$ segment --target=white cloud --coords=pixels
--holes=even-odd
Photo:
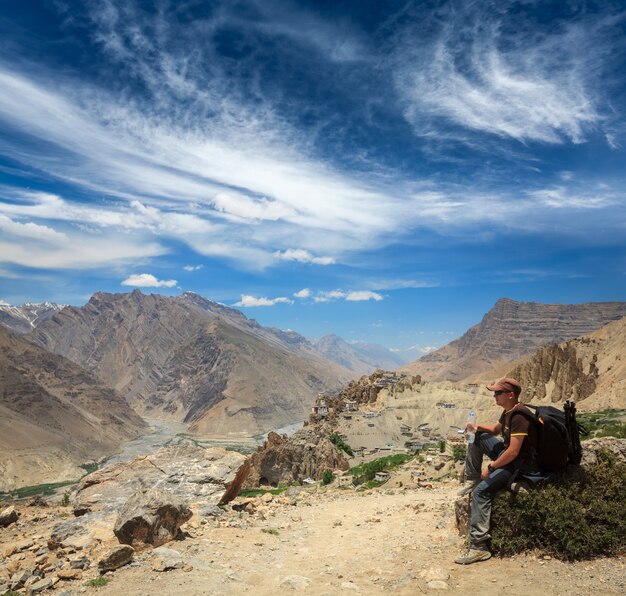
[[[602,59],[602,36],[588,24],[573,24],[566,28],[541,36],[535,31],[533,36],[519,23],[514,33],[497,20],[505,11],[483,11],[475,2],[463,9],[447,13],[435,41],[426,46],[422,40],[432,38],[408,31],[398,50],[397,87],[406,102],[405,116],[413,124],[417,135],[433,133],[426,122],[433,117],[444,119],[466,128],[523,141],[538,141],[546,143],[583,142],[588,131],[601,122],[593,89]]]
[[[341,290],[334,290],[332,291],[320,292],[313,298],[314,302],[324,303],[325,302],[329,302],[333,300],[343,299],[347,301],[365,301],[372,300],[379,301],[383,300],[383,296],[375,292],[367,290],[357,291],[351,291],[349,292]]]
[[[371,300],[378,301],[383,301],[383,296],[375,292],[371,291],[354,291],[348,293],[345,298],[348,301],[367,301]]]
[[[191,265],[187,265],[183,267],[184,270],[190,272],[200,270],[203,268],[203,265],[194,265],[196,266]]]
[[[282,252],[278,251],[274,254],[278,259],[286,261],[292,261],[322,265],[330,265],[335,263],[335,259],[327,256],[321,257],[317,257],[308,251],[303,249],[288,249]]]
[[[544,206],[553,209],[603,209],[609,206],[613,202],[608,196],[582,196],[569,193],[564,187],[558,187],[554,188],[535,191],[529,191],[528,194]]]
[[[0,243],[0,262],[14,264],[32,268],[55,269],[85,269],[95,267],[110,266],[120,263],[139,260],[143,258],[158,256],[166,251],[157,243],[138,236],[129,237],[125,235],[113,234],[105,238],[100,236],[74,229],[59,231],[51,227],[28,222],[24,223],[17,222],[4,215],[0,215],[0,229],[2,236]]]
[[[234,306],[245,307],[251,307],[272,306],[283,303],[286,304],[293,304],[293,301],[288,298],[284,297],[279,297],[271,299],[264,297],[259,297],[259,298],[249,295],[242,295],[240,301],[234,304]]]
[[[265,198],[256,200],[250,197],[224,193],[218,193],[212,203],[218,211],[236,216],[245,219],[270,220],[274,221],[295,216],[295,210],[286,205],[276,201],[271,201]]]
[[[176,280],[159,280],[152,274],[143,273],[141,274],[133,274],[120,283],[124,286],[145,287],[165,287],[170,288],[176,286],[177,282]]]
[[[294,296],[295,297],[303,299],[308,298],[311,296],[311,290],[307,288],[303,288],[293,294]]]

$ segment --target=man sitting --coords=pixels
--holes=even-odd
[[[523,415],[514,416],[515,412],[523,409],[530,412],[519,400],[521,384],[513,378],[502,378],[495,385],[486,387],[489,391],[493,391],[496,404],[504,409],[498,422],[492,426],[478,424],[476,429],[465,429],[476,431],[474,443],[468,444],[466,461],[465,484],[459,496],[472,492],[470,527],[470,544],[468,552],[454,561],[459,564],[469,564],[490,559],[489,542],[491,538],[489,533],[492,502],[494,495],[500,490],[507,487],[518,474],[534,474],[539,472],[537,461],[537,428]],[[481,471],[483,455],[487,455],[492,461],[485,469]],[[503,441],[497,438],[498,433],[502,435]]]

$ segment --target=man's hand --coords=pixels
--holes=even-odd
[[[481,479],[484,480],[488,477],[490,473],[488,469],[489,468],[484,468],[481,473]]]

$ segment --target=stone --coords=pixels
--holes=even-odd
[[[455,502],[455,516],[456,524],[459,536],[466,537],[469,532],[469,524],[471,507],[469,495],[457,499]]]
[[[266,504],[272,502],[274,498],[272,493],[268,492],[265,492],[260,498],[261,501]]]
[[[202,505],[198,510],[198,515],[202,517],[221,517],[225,515],[225,513],[223,509],[216,505]]]
[[[351,581],[344,581],[346,582],[342,582],[341,586],[342,590],[349,590],[358,592],[362,592],[358,585]]]
[[[19,517],[19,513],[14,506],[9,506],[0,512],[0,527],[7,527],[17,521]]]
[[[27,581],[32,577],[32,572],[25,570],[18,572],[11,576],[10,585],[12,590],[18,589],[24,586]]]
[[[102,557],[98,563],[98,567],[102,572],[109,571],[113,571],[129,563],[132,559],[135,551],[132,546],[124,544],[113,548]]]
[[[435,580],[427,582],[427,587],[432,590],[439,590],[444,591],[449,589],[449,588],[448,584],[444,581],[440,580]]]
[[[62,569],[57,572],[58,578],[62,580],[77,580],[82,579],[82,571],[79,569]]]
[[[185,503],[170,493],[157,489],[152,489],[144,493],[138,493],[131,497],[123,508],[119,512],[115,523],[114,532],[120,543],[129,545],[147,543],[159,546],[177,538],[180,526],[192,517],[192,513]]]
[[[428,569],[421,572],[420,575],[424,580],[428,582],[433,581],[447,581],[450,577],[450,573],[445,569],[438,567],[432,567]]]
[[[37,581],[31,585],[28,590],[32,594],[37,593],[51,587],[55,583],[51,578],[44,578]]]
[[[27,506],[32,507],[48,507],[48,503],[42,496],[38,495],[30,498],[27,502]]]
[[[91,562],[89,558],[85,556],[82,556],[75,559],[70,562],[70,569],[80,569],[84,570],[90,568]]]
[[[183,559],[181,553],[173,549],[161,546],[153,550],[153,554],[152,569],[155,571],[161,572],[173,569],[180,569],[184,567]]]
[[[309,578],[304,576],[294,575],[290,575],[283,578],[279,586],[292,589],[297,591],[302,590],[306,590],[313,581]]]
[[[55,550],[59,548],[73,548],[78,551],[88,545],[92,541],[93,536],[87,528],[91,519],[73,519],[58,524],[54,527],[47,543],[49,550]]]

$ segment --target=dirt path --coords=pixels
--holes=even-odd
[[[362,494],[345,491],[299,496],[291,503],[267,503],[265,521],[243,513],[231,518],[227,527],[215,527],[215,521],[202,526],[192,520],[189,539],[168,545],[182,553],[187,568],[158,573],[150,569],[151,553],[138,554],[135,564],[115,571],[109,584],[96,590],[101,595],[183,594],[187,595],[252,593],[265,596],[294,590],[306,594],[380,594],[386,592],[417,594],[446,590],[450,593],[523,594],[540,590],[549,595],[626,594],[626,562],[623,557],[570,564],[521,555],[507,560],[497,559],[465,567],[455,565],[453,561],[463,549],[463,540],[455,535],[452,506],[458,483],[436,483],[433,489],[403,489]]]

